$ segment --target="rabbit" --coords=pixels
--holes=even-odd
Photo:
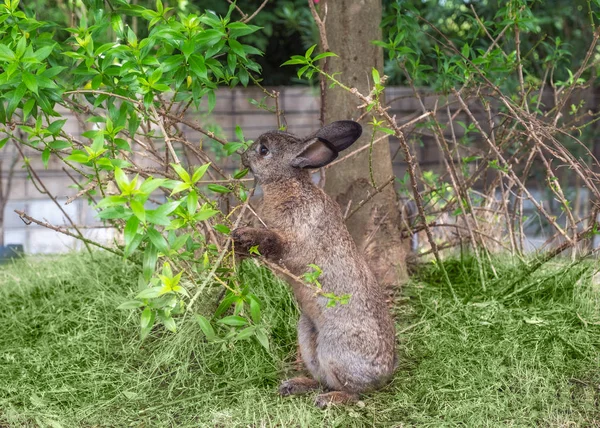
[[[346,227],[339,205],[311,181],[309,169],[322,167],[336,159],[338,153],[353,144],[362,134],[362,126],[355,121],[344,120],[331,123],[307,138],[299,138],[287,132],[275,131],[262,134],[242,156],[242,164],[250,169],[264,193],[261,217],[268,228],[240,227],[231,232],[236,250],[247,251],[256,244],[261,255],[283,266],[297,277],[310,270],[308,264],[315,264],[323,270],[318,279],[324,291],[340,295],[351,294],[349,302],[329,307],[327,298],[317,294],[303,283],[288,278],[301,311],[298,327],[298,341],[301,357],[313,378],[297,377],[284,381],[279,388],[280,395],[285,396],[305,393],[323,386],[326,391],[317,396],[315,403],[320,409],[332,404],[356,403],[360,393],[377,389],[385,385],[392,377],[396,363],[394,323],[388,309],[384,293],[356,246]]]

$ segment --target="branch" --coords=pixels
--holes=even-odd
[[[268,2],[268,0],[264,0],[263,2],[257,9],[253,14],[246,18],[243,18],[241,22],[246,23],[247,23],[253,19],[266,5]]]
[[[32,178],[34,185],[36,180],[42,189],[42,193],[45,193],[50,198],[63,214],[76,231],[79,237],[77,238],[83,241],[89,253],[91,254],[91,250],[86,239],[78,228],[75,223],[68,214],[49,191],[35,171],[31,166],[29,161],[25,156],[19,144],[13,139],[14,144],[21,156]]]
[[[199,287],[197,291],[190,301],[187,307],[186,314],[192,310],[194,304],[210,281],[214,275],[216,271],[220,266],[225,256],[229,252],[229,248],[233,241],[230,234],[227,239],[223,248],[220,253],[218,258],[214,264],[210,272]],[[253,188],[247,198],[236,221],[233,226],[232,231],[238,228],[247,208],[248,208],[250,199],[254,192],[254,188]]]
[[[102,245],[94,241],[88,239],[82,236],[79,231],[79,234],[75,234],[66,229],[56,226],[50,224],[36,219],[28,215],[24,212],[19,210],[14,210],[19,216],[26,225],[33,223],[46,228],[50,229],[68,236],[73,237],[84,242],[84,243],[93,245],[120,256],[124,256],[122,252],[118,251]],[[79,230],[74,226],[72,226],[77,230]]]
[[[321,44],[322,52],[328,52],[329,48],[326,31],[325,24],[327,13],[327,4],[325,3],[324,19],[321,19],[315,8],[314,0],[307,0],[313,17],[318,28]],[[324,126],[325,122],[326,104],[326,75],[320,75],[320,94],[321,98],[320,119],[321,126]],[[329,58],[325,57],[323,64],[323,70],[327,75],[329,68]]]
[[[395,177],[396,176],[392,176],[383,184],[379,187],[375,189],[375,191],[368,196],[368,197],[361,201],[360,202],[357,207],[354,208],[348,215],[344,217],[344,221],[348,220],[351,217],[361,208],[375,196],[381,192],[387,186],[394,181]]]
[[[225,140],[220,138],[210,131],[206,130],[200,126],[197,122],[193,122],[182,117],[174,115],[163,110],[158,111],[159,114],[177,122],[185,125],[201,133],[218,142],[223,145],[229,143]],[[240,150],[236,152],[240,154],[243,152]]]
[[[172,145],[171,140],[165,128],[164,119],[159,116],[154,106],[152,104],[151,110],[155,116],[161,130],[165,139],[165,142],[172,157],[174,162],[178,165],[181,163]]]

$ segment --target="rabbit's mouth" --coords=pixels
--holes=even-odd
[[[249,148],[248,150],[244,152],[241,156],[241,161],[243,166],[247,168],[251,168],[250,163],[248,158],[248,154],[250,150]]]

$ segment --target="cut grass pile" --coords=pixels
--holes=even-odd
[[[48,259],[24,261],[0,269],[0,426],[217,426],[221,427],[254,426],[596,426],[600,424],[599,400],[600,292],[592,279],[592,265],[548,264],[532,275],[523,276],[524,269],[507,262],[496,262],[497,279],[489,269],[484,293],[473,259],[451,260],[445,264],[458,299],[453,298],[437,269],[425,267],[406,285],[395,306],[398,321],[400,365],[393,382],[382,391],[363,396],[362,406],[318,410],[312,406],[314,395],[281,399],[276,392],[278,383],[291,371],[295,357],[295,326],[298,313],[287,287],[263,270],[247,264],[252,291],[264,302],[263,317],[270,335],[271,348],[269,352],[253,341],[224,344],[205,343],[199,327],[189,320],[176,335],[157,329],[144,343],[138,340],[138,314],[114,309],[133,295],[137,282],[137,268],[117,258],[95,253],[93,262],[88,255],[74,254]]]

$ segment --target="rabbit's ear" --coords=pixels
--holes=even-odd
[[[318,131],[312,136],[328,141],[338,152],[347,148],[355,142],[362,135],[362,126],[357,122],[349,120],[342,120],[340,121],[333,122],[325,126]]]
[[[327,141],[317,138],[313,138],[308,141],[307,145],[301,153],[292,160],[291,165],[298,168],[319,168],[326,165],[335,159],[338,155],[337,150]]]

